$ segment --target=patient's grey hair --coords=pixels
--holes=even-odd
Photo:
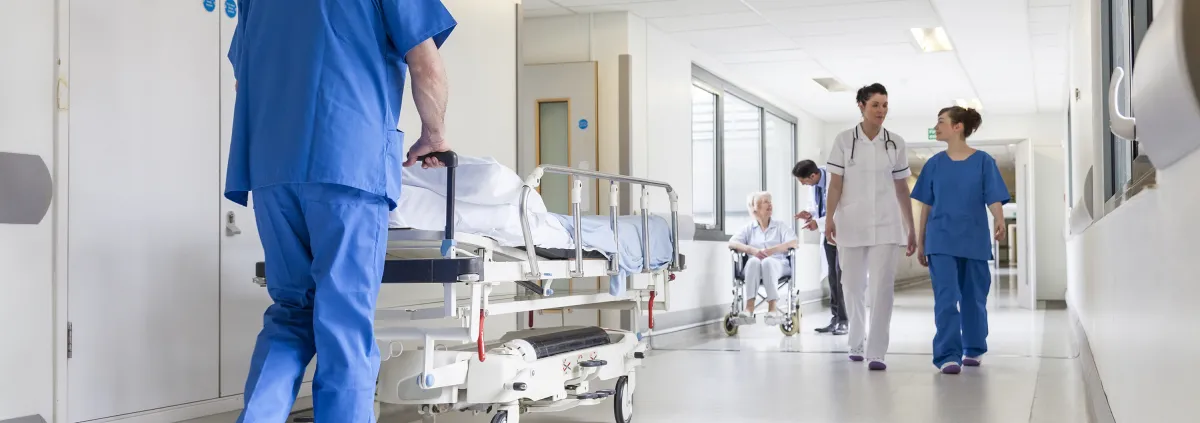
[[[771,198],[771,193],[764,191],[760,191],[751,193],[748,197],[748,210],[752,216],[754,214],[758,204],[762,199],[767,198]]]

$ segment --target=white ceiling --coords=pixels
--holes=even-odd
[[[853,92],[830,93],[811,79],[831,76],[856,89],[877,81],[889,88],[890,116],[927,116],[959,99],[980,98],[985,113],[1024,114],[1062,110],[1067,97],[1066,86],[1069,0],[523,0],[526,17],[625,11],[644,17],[652,25],[708,53],[750,79],[763,83],[756,89],[776,93],[824,121],[843,121],[859,119]],[[955,49],[949,52],[921,53],[912,37],[909,28],[944,26]]]

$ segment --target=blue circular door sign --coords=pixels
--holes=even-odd
[[[203,3],[205,10],[209,12],[213,12],[215,10],[216,4],[216,0],[204,0]]]
[[[586,129],[588,126],[588,121],[585,119],[580,119],[578,123],[578,127],[581,129]]]
[[[225,11],[226,15],[230,18],[234,18],[237,13],[237,5],[236,0],[225,0]]]

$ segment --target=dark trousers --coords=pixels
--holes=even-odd
[[[830,244],[826,241],[824,244],[828,267],[828,277],[831,299],[831,307],[832,317],[831,322],[838,323],[847,323],[848,319],[841,281],[841,271],[838,256],[838,250],[836,246]]]

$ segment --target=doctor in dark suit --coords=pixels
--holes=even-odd
[[[828,326],[815,329],[818,333],[832,333],[836,335],[846,335],[848,319],[843,293],[837,247],[833,245],[824,237],[826,212],[828,175],[824,167],[819,167],[811,160],[804,160],[797,163],[791,173],[804,185],[813,187],[814,201],[808,209],[797,214],[795,218],[805,222],[802,227],[810,231],[814,230],[822,234],[823,254],[825,258],[822,268],[822,275],[828,279],[830,289],[832,318]]]

